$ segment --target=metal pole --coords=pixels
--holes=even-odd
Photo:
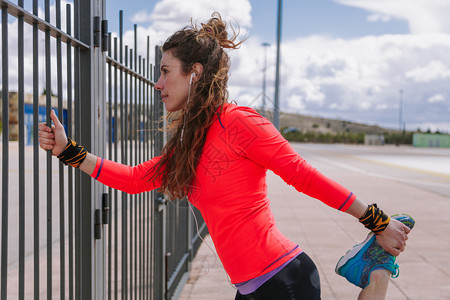
[[[277,46],[276,69],[275,89],[274,104],[274,110],[273,123],[275,127],[279,130],[279,97],[280,63],[280,51],[281,35],[282,13],[282,0],[278,0],[278,7],[277,30]]]
[[[9,71],[8,34],[8,9],[4,6],[2,9],[2,77],[2,115],[3,129],[2,162],[2,209],[1,213],[2,217],[1,244],[1,270],[0,287],[1,291],[0,296],[1,300],[7,300],[7,275],[8,263],[8,225],[9,189]]]
[[[399,104],[399,131],[403,130],[402,129],[402,114],[403,98],[403,90],[399,90],[400,95]]]
[[[20,15],[18,18],[18,54],[19,92],[18,96],[19,118],[19,190],[19,288],[18,292],[19,298],[21,300],[25,299],[24,291],[25,289],[25,262],[24,264],[25,256],[25,169],[25,156],[24,149],[25,149],[24,132],[24,66],[24,16]],[[18,1],[19,6],[23,8],[23,0]]]
[[[38,130],[33,130],[33,213],[34,235],[33,239],[34,261],[34,299],[39,300],[40,282],[40,277],[39,272],[40,268],[39,255],[39,213],[39,199],[40,201],[39,193],[40,189],[39,164],[39,157],[38,134]],[[38,35],[39,31],[38,24],[33,24],[33,99],[33,127],[38,128],[39,110],[39,81],[38,70],[39,66]],[[33,14],[38,16],[38,0],[33,0]]]
[[[73,193],[74,189],[73,178],[73,171],[71,167],[68,170],[68,281],[68,285],[69,300],[74,300],[74,250],[74,230],[73,217],[74,213],[73,204]],[[72,136],[72,118],[73,114],[72,107],[73,104],[72,99],[72,88],[73,84],[72,75],[72,48],[70,44],[66,44],[67,50],[67,88],[67,132],[68,136]],[[72,34],[72,21],[71,4],[66,4],[66,30],[68,34]]]
[[[48,149],[47,154],[47,299],[52,300],[53,273],[52,244],[53,211],[52,194],[52,153]],[[51,127],[50,112],[52,108],[51,101],[52,94],[51,77],[51,39],[50,30],[45,30],[45,70],[46,78],[45,76],[46,96],[46,120],[47,126]],[[45,0],[45,18],[46,22],[50,23],[50,0]]]
[[[265,116],[266,98],[266,79],[267,61],[267,47],[271,46],[270,45],[269,43],[262,43],[262,45],[264,48],[264,59],[263,78],[263,82],[262,101],[262,115]]]

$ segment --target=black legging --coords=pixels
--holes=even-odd
[[[273,277],[266,282],[253,293],[246,295],[241,295],[238,291],[234,300],[297,300],[301,299],[308,300],[315,300],[320,299],[320,280],[318,271],[313,261],[303,252]]]

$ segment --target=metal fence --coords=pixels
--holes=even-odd
[[[120,27],[118,37],[113,39],[107,29],[104,1],[78,0],[63,7],[58,0],[51,6],[49,0],[43,2],[44,20],[39,15],[40,7],[37,0],[33,0],[31,9],[25,8],[22,0],[16,4],[5,0],[0,0],[2,45],[1,50],[1,163],[2,199],[0,219],[1,231],[1,258],[0,299],[149,299],[174,299],[185,281],[189,265],[201,242],[200,236],[207,232],[200,214],[184,201],[168,202],[157,191],[132,196],[103,186],[77,170],[65,167],[49,154],[39,149],[37,131],[38,123],[44,121],[50,124],[49,111],[55,109],[68,134],[96,155],[129,165],[139,164],[159,154],[164,142],[164,135],[158,129],[163,108],[159,93],[153,89],[154,79],[159,76],[160,51],[156,46],[152,65],[149,37],[145,59],[138,55],[137,46],[138,36],[135,28],[134,48],[123,45],[123,15],[119,14]],[[65,10],[65,25],[61,20]]]

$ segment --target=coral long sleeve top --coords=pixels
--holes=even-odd
[[[193,191],[188,197],[190,202],[200,210],[205,221],[219,257],[233,284],[241,283],[270,272],[301,252],[301,248],[284,236],[277,228],[267,197],[266,174],[268,169],[280,176],[286,183],[293,186],[298,191],[318,199],[331,207],[344,211],[353,203],[356,196],[340,185],[324,176],[305,161],[280,134],[272,124],[252,109],[231,104],[225,104],[222,113],[214,121],[208,131],[203,150],[197,168],[196,178],[193,183]],[[134,167],[127,166],[99,158],[92,177],[109,186],[130,193],[140,193],[160,187],[160,182],[148,180],[147,172],[161,157],[156,158]]]

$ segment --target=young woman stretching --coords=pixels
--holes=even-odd
[[[357,218],[373,232],[364,243],[351,251],[338,263],[337,272],[363,288],[360,298],[384,299],[390,275],[396,272],[395,256],[404,250],[410,228],[404,225],[411,219],[404,215],[391,219],[374,205],[366,205],[348,190],[324,176],[299,156],[268,120],[262,117],[252,109],[228,103],[227,81],[230,66],[228,54],[223,49],[237,49],[241,43],[236,42],[236,33],[229,39],[225,23],[218,14],[214,13],[208,22],[199,26],[186,27],[170,36],[162,47],[161,75],[155,86],[160,93],[166,109],[171,115],[171,136],[160,156],[134,167],[127,166],[93,156],[67,137],[54,112],[50,115],[55,125],[51,129],[43,123],[39,126],[41,148],[49,150],[63,162],[80,169],[99,181],[113,188],[130,193],[140,193],[159,188],[171,199],[185,197],[201,211],[218,254],[232,282],[238,289],[235,299],[320,299],[320,283],[317,268],[301,247],[288,239],[277,229],[267,198],[266,171],[270,169],[299,191],[315,198],[334,208],[345,212]]]

